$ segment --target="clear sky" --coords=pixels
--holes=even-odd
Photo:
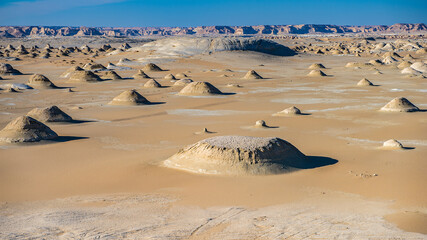
[[[390,25],[396,23],[427,23],[427,0],[305,0],[177,0],[0,0],[0,25],[25,26],[39,25],[44,26],[93,26],[116,27],[141,27],[176,26],[248,25],[314,24],[359,25]]]

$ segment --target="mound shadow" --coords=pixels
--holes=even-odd
[[[57,138],[50,140],[46,140],[46,142],[58,143],[62,142],[66,142],[78,140],[89,139],[89,137],[70,136],[58,136]]]
[[[306,161],[296,162],[288,164],[287,165],[288,167],[295,168],[295,170],[311,169],[332,165],[338,163],[338,160],[332,158],[320,156],[306,156]]]

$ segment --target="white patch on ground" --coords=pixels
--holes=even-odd
[[[175,109],[173,110],[167,110],[166,112],[171,115],[181,115],[200,116],[220,116],[229,115],[244,114],[251,113],[249,112],[244,111],[228,110],[212,110],[192,109]]]
[[[326,198],[313,205],[307,201],[293,204],[271,206],[251,209],[237,206],[229,206],[202,208],[194,206],[181,206],[175,203],[175,198],[154,194],[150,195],[134,194],[101,195],[89,196],[79,196],[48,201],[15,203],[17,204],[3,203],[0,207],[0,239],[185,239],[194,238],[209,239],[373,239],[377,240],[400,239],[426,239],[425,235],[415,233],[405,232],[386,222],[382,216],[391,213],[386,204],[358,199],[354,197],[337,195],[332,192],[325,195],[316,195],[311,198]],[[327,203],[332,199],[343,198],[353,204],[331,206]]]
[[[296,104],[300,105],[301,104],[310,104],[329,103],[344,103],[357,102],[357,100],[353,99],[345,99],[327,98],[283,98],[279,99],[274,99],[270,101],[272,102],[279,103]]]

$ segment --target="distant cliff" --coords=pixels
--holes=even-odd
[[[369,34],[427,34],[427,27],[424,23],[418,24],[396,24],[389,26],[384,25],[362,26],[348,26],[326,25],[307,24],[295,25],[270,25],[248,26],[211,26],[189,27],[119,27],[115,28],[109,27],[64,27],[18,26],[6,26],[0,27],[0,37],[4,37],[15,38],[33,36],[122,36],[126,37],[139,36],[164,36],[187,35],[235,35],[239,36],[246,35],[278,35],[301,34],[346,34],[350,33]]]

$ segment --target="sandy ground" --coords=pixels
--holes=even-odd
[[[59,87],[72,87],[75,92],[61,90],[24,90],[19,93],[0,92],[0,127],[36,107],[56,105],[75,119],[88,122],[69,124],[47,124],[63,138],[59,141],[0,146],[0,239],[115,239],[119,238],[144,239],[427,239],[427,194],[425,190],[427,162],[427,113],[384,113],[377,110],[393,98],[403,96],[422,109],[427,109],[427,81],[419,78],[407,78],[394,66],[376,67],[384,74],[376,75],[370,68],[354,69],[344,67],[348,61],[368,62],[371,58],[348,56],[323,56],[302,54],[290,57],[279,57],[250,52],[222,52],[209,55],[196,56],[159,64],[166,72],[146,72],[167,88],[145,89],[142,85],[147,81],[130,79],[86,84],[70,83],[58,76],[71,66],[60,59],[28,59],[9,63],[25,74],[42,73]],[[198,175],[162,167],[162,162],[182,147],[208,137],[222,135],[238,135],[282,138],[290,142],[306,155],[327,157],[339,160],[336,164],[282,175],[233,177]],[[188,97],[175,95],[181,88],[162,78],[165,74],[184,72],[194,81],[208,81],[224,92],[236,94],[216,97]],[[127,89],[136,89],[150,101],[165,103],[146,106],[110,106],[106,104],[114,97]],[[324,63],[328,77],[307,77],[307,67],[316,62]],[[97,63],[117,62],[122,57],[133,59],[145,57],[136,52],[96,58]],[[272,117],[274,113],[294,105],[308,115],[290,117]],[[396,138],[411,150],[385,150],[378,148],[389,138]],[[1,84],[27,82],[29,75],[3,77]],[[240,78],[251,68],[267,79],[259,80],[244,80]],[[278,128],[254,129],[249,127],[261,119]],[[379,87],[355,87],[356,83],[365,76]],[[131,66],[132,70],[116,71],[123,77],[131,77],[140,66]],[[83,63],[89,61],[86,55],[66,58]],[[197,134],[206,126],[214,134]],[[242,88],[228,88],[227,83],[238,83]],[[413,55],[422,60],[427,56]],[[234,72],[222,72],[229,68]],[[220,77],[224,73],[231,77]]]

